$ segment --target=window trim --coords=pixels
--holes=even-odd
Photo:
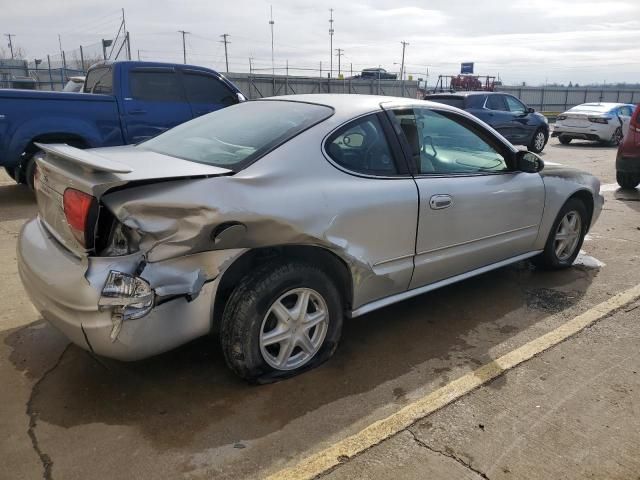
[[[406,162],[406,159],[400,145],[399,140],[384,110],[371,111],[349,119],[330,131],[323,139],[321,150],[324,157],[332,166],[345,173],[362,178],[368,178],[386,180],[391,180],[412,178],[413,176]],[[377,117],[390,150],[391,155],[397,170],[397,173],[393,175],[387,175],[359,172],[348,168],[342,165],[332,158],[328,151],[327,144],[344,129],[353,123],[372,115]]]
[[[517,172],[514,163],[515,154],[514,150],[507,145],[501,140],[483,127],[475,121],[461,114],[444,109],[413,105],[405,107],[396,107],[387,111],[397,136],[401,139],[401,143],[405,160],[409,166],[411,175],[415,178],[445,178],[470,177],[512,174]],[[495,172],[488,171],[468,172],[451,172],[447,173],[437,172],[430,172],[422,173],[418,171],[418,166],[413,164],[409,150],[409,143],[405,136],[397,119],[393,114],[394,110],[404,110],[409,109],[414,110],[418,108],[421,108],[433,111],[446,117],[470,130],[497,151],[504,159],[507,166],[507,170]]]

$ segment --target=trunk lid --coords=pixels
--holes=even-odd
[[[100,199],[108,190],[131,186],[137,184],[170,179],[211,177],[233,174],[231,170],[180,159],[131,146],[103,148],[91,150],[82,150],[66,145],[55,145],[37,144],[47,154],[36,159],[38,167],[35,187],[40,219],[53,236],[63,245],[77,255],[86,255],[92,251],[93,242],[101,213]],[[74,235],[68,223],[64,208],[64,191],[70,188],[81,191],[95,198],[98,214],[90,216],[88,248],[81,244]]]
[[[591,114],[585,113],[565,113],[566,119],[562,122],[565,126],[572,127],[581,127],[583,128],[591,126],[591,122],[588,120],[589,116],[601,116],[601,113],[595,113]]]

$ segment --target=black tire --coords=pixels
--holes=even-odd
[[[26,185],[32,190],[34,190],[34,180],[36,168],[36,159],[44,156],[45,152],[41,150],[38,150],[25,159],[23,170],[23,180]]]
[[[542,152],[547,143],[548,137],[546,133],[543,128],[538,128],[532,137],[530,142],[527,147],[529,151],[536,153]]]
[[[15,167],[4,167],[5,170],[8,176],[15,181],[16,179]]]
[[[553,224],[543,252],[538,256],[534,258],[534,263],[538,266],[547,269],[553,270],[564,269],[570,267],[579,253],[589,226],[589,220],[590,220],[586,206],[582,201],[576,198],[570,198],[560,210]],[[571,255],[566,258],[560,259],[556,253],[555,247],[556,233],[561,222],[569,212],[575,212],[580,216],[581,224],[581,229],[578,240]]]
[[[613,134],[611,138],[607,143],[611,146],[619,146],[623,139],[622,127],[617,127]]]
[[[616,171],[616,179],[619,186],[623,189],[635,189],[640,183],[640,174],[628,173]]]
[[[567,145],[571,143],[572,139],[572,138],[565,136],[561,135],[557,138],[559,138],[559,142],[564,145]]]
[[[288,262],[286,263],[270,263],[246,276],[237,286],[226,303],[220,326],[220,343],[228,366],[239,376],[252,383],[269,383],[293,376],[318,366],[332,356],[336,349],[341,335],[343,319],[343,301],[331,278],[323,271],[306,263]],[[291,370],[280,370],[269,365],[263,356],[260,346],[260,337],[263,320],[274,302],[289,291],[297,288],[309,288],[321,295],[326,304],[329,315],[328,325],[324,340],[317,352],[306,364]]]

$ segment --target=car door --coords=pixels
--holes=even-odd
[[[529,111],[528,107],[519,100],[511,95],[502,95],[505,101],[511,117],[511,138],[509,139],[512,143],[519,144],[527,144],[538,127],[533,120],[532,115]]]
[[[212,73],[191,69],[183,69],[183,81],[187,99],[188,99],[194,118],[234,104],[239,103],[239,96],[233,91],[218,77]]]
[[[410,287],[415,288],[523,255],[530,252],[536,239],[544,205],[544,187],[541,175],[516,171],[511,166],[513,152],[488,131],[469,118],[443,110],[415,108],[391,110],[406,150],[413,152],[410,159],[419,193],[419,214],[416,241],[415,268]]]
[[[503,95],[499,94],[488,94],[483,107],[484,113],[484,120],[512,143],[514,139],[514,126],[512,122],[513,116],[508,107]]]
[[[341,213],[332,219],[327,235],[339,242],[345,242],[345,247],[354,252],[359,262],[374,273],[358,276],[357,281],[358,286],[354,305],[360,305],[406,291],[412,275],[418,212],[418,196],[416,186],[407,166],[397,138],[385,113],[381,112],[365,115],[348,122],[329,135],[324,144],[325,153],[335,167],[341,172],[327,188],[327,194],[341,204]]]
[[[127,137],[127,143],[138,143],[153,137],[192,118],[191,108],[185,97],[183,86],[179,73],[172,67],[141,67],[129,70],[129,81],[124,84],[124,115]]]

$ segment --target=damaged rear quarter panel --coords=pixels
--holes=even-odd
[[[185,179],[141,186],[106,194],[102,201],[120,221],[141,235],[140,250],[150,265],[209,251],[289,245],[312,245],[330,250],[348,265],[353,279],[354,308],[370,301],[406,290],[413,266],[410,257],[415,252],[415,233],[417,218],[417,191],[412,179],[375,179],[352,176],[333,167],[324,157],[320,148],[323,138],[338,120],[332,118],[323,129],[313,129],[300,135],[235,175],[215,178]],[[217,226],[227,222],[240,223],[246,227],[234,240],[235,246],[223,241],[219,248],[211,237]],[[378,263],[385,263],[385,269],[375,269]],[[316,152],[308,146],[316,144]]]

